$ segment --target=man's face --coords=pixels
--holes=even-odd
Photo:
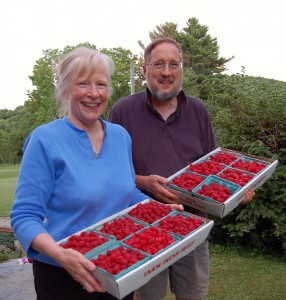
[[[147,85],[152,94],[157,100],[162,101],[166,101],[171,99],[175,97],[181,90],[182,81],[183,73],[181,61],[181,57],[179,51],[176,46],[171,43],[165,42],[158,45],[152,50],[150,60],[147,64],[143,66],[143,71],[146,79]]]

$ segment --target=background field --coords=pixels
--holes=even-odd
[[[286,272],[285,261],[272,257],[258,255],[237,247],[235,248],[226,247],[210,242],[210,266],[211,270],[209,290],[209,294],[204,300],[254,300],[280,300],[285,299],[286,291]],[[0,165],[0,217],[8,218],[13,201],[15,188],[17,180],[19,166]],[[164,300],[173,300],[176,298],[169,291]],[[5,255],[1,261],[5,259]]]
[[[8,217],[9,213],[10,210],[13,202],[15,189],[16,184],[18,175],[19,165],[1,165],[0,168],[0,192],[1,190],[0,197],[0,217]]]

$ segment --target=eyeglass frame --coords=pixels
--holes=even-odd
[[[173,71],[178,71],[178,70],[183,68],[183,62],[181,61],[174,61],[170,63],[166,63],[162,61],[157,61],[150,63],[146,64],[146,66],[152,66],[150,67],[154,70],[162,70],[166,68],[166,66]],[[154,65],[157,64],[157,66]],[[173,67],[172,65],[173,63]]]

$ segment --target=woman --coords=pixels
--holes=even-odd
[[[104,292],[103,288],[91,273],[96,267],[77,251],[60,247],[56,242],[107,217],[143,200],[149,198],[136,188],[131,153],[131,138],[122,127],[105,121],[100,118],[106,109],[111,90],[111,76],[114,71],[114,63],[110,57],[89,48],[79,47],[67,54],[58,65],[57,97],[62,103],[64,117],[36,128],[29,136],[24,145],[24,150],[14,202],[10,215],[13,229],[28,256],[33,258],[33,269],[37,299],[114,299],[114,297]]]

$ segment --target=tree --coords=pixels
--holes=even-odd
[[[0,146],[1,144],[0,151],[0,164],[8,163],[13,164],[19,162],[22,156],[22,148],[25,137],[25,131],[22,125],[23,121],[27,115],[27,111],[24,106],[18,106],[14,111],[10,110],[11,111],[5,110],[0,110]]]
[[[141,89],[141,83],[143,80],[143,75],[139,66],[138,60],[138,56],[132,54],[130,50],[124,49],[120,47],[118,48],[106,49],[106,48],[99,50],[105,53],[112,57],[116,67],[115,72],[112,78],[112,84],[113,92],[108,102],[108,106],[106,111],[103,117],[107,117],[109,110],[114,103],[120,98],[129,95],[131,92],[130,63],[131,65],[131,61],[135,67],[134,74],[136,86],[135,84],[135,90]]]
[[[180,31],[178,31],[178,25],[171,22],[166,22],[165,24],[156,26],[156,30],[148,33],[151,40],[161,36],[166,36],[174,39],[181,45],[183,52],[184,74],[184,82],[183,87],[187,94],[188,93],[203,99],[207,99],[207,91],[204,85],[213,75],[219,74],[226,70],[226,64],[234,57],[227,58],[219,56],[219,48],[217,38],[212,38],[208,32],[208,27],[199,23],[198,19],[194,18],[189,18],[187,22],[187,26]],[[140,47],[145,48],[142,42],[138,41]]]

